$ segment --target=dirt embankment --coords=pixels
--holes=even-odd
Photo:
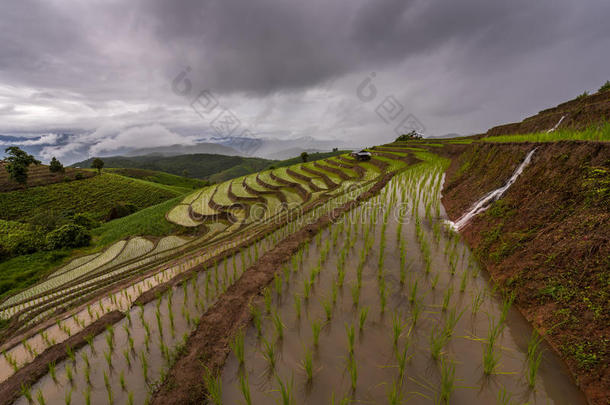
[[[520,122],[507,124],[494,127],[488,130],[485,136],[493,136],[511,134],[521,134],[545,131],[554,127],[562,117],[564,117],[558,128],[568,128],[581,130],[595,124],[607,122],[610,117],[610,91],[606,91],[601,93],[596,93],[592,95],[578,98],[562,103],[555,107],[543,110],[537,114],[527,118]]]
[[[577,382],[592,404],[610,404],[610,143],[561,142],[539,145],[530,165],[500,200],[494,203],[487,211],[476,217],[461,232],[480,262],[489,272],[494,280],[508,291],[516,293],[516,304],[529,321],[543,334],[566,362]],[[443,203],[450,218],[455,220],[476,200],[508,179],[532,144],[480,144],[454,149],[443,193]]]
[[[260,295],[262,288],[271,282],[276,271],[297,252],[300,246],[312,239],[315,234],[328,225],[337,217],[358,205],[360,201],[366,200],[381,190],[394,174],[389,172],[383,176],[370,190],[324,216],[281,241],[274,249],[266,253],[220,296],[216,303],[201,317],[198,327],[190,336],[182,355],[171,368],[166,379],[153,396],[152,404],[165,405],[179,404],[184,405],[205,403],[206,390],[202,378],[206,369],[218,374],[229,352],[229,343],[237,331],[249,321],[251,316],[249,308],[251,302]]]

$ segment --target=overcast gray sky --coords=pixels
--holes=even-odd
[[[0,4],[0,134],[47,134],[48,152],[61,156],[71,145],[53,148],[53,133],[70,132],[76,145],[90,144],[92,153],[126,146],[152,146],[195,141],[198,137],[214,135],[213,115],[225,107],[240,124],[232,136],[248,128],[248,136],[288,138],[307,136],[374,145],[394,138],[396,124],[412,114],[430,135],[482,132],[492,125],[515,121],[571,98],[586,90],[593,91],[610,78],[610,2],[606,0],[523,0],[501,1],[479,0],[298,0],[3,0]],[[199,97],[199,115],[190,103],[205,89],[214,99]],[[211,99],[219,106],[209,113],[201,109],[212,105]],[[366,78],[372,79],[367,85],[357,90]]]

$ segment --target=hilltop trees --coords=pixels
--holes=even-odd
[[[50,160],[49,168],[50,172],[55,173],[64,172],[65,170],[63,166],[60,161],[53,157],[51,161]]]
[[[600,92],[610,91],[610,81],[606,81],[605,84],[602,85],[598,91],[598,92],[602,93]]]
[[[307,152],[302,152],[300,156],[302,160],[304,163],[308,161],[309,156]]]
[[[396,140],[397,141],[406,141],[420,139],[424,138],[422,136],[422,135],[414,130],[412,130],[412,131],[406,134],[403,134],[399,136]]]
[[[6,159],[8,163],[5,167],[9,174],[11,179],[16,181],[21,184],[26,184],[28,175],[28,166],[31,164],[40,164],[40,161],[36,160],[32,155],[28,154],[16,146],[5,148],[5,152],[9,155]]]
[[[101,174],[101,171],[104,165],[104,164],[103,160],[99,158],[95,158],[92,162],[91,167],[98,170],[98,174]]]

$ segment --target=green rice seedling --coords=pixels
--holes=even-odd
[[[126,348],[126,349],[123,350],[123,355],[126,361],[129,368],[131,368],[131,363],[130,350]]]
[[[312,320],[312,330],[313,342],[314,348],[318,346],[320,332],[321,330],[321,324],[318,320],[314,320],[313,322]]]
[[[303,283],[303,297],[305,301],[308,301],[309,299],[310,294],[312,285],[311,284],[308,280],[304,280]]]
[[[431,282],[431,289],[435,289],[438,283],[439,279],[439,273],[436,273],[434,277]]]
[[[89,367],[90,365],[88,356],[86,352],[84,351],[81,352],[81,357],[85,365],[85,367]]]
[[[264,288],[263,292],[265,307],[267,315],[268,314],[272,313],[271,312],[272,299],[271,292],[269,289],[270,288]]]
[[[126,391],[126,383],[124,373],[125,372],[121,371],[119,377],[120,385],[122,390],[125,391]]]
[[[163,326],[161,314],[159,308],[157,307],[155,314],[158,328],[159,334],[162,338],[163,334]]]
[[[57,383],[56,368],[55,363],[56,362],[50,362],[48,365],[49,374],[54,382],[56,385]]]
[[[438,360],[440,356],[442,350],[449,340],[449,336],[445,332],[445,330],[436,328],[431,332],[430,339],[430,351],[431,355],[434,360]]]
[[[513,303],[515,298],[515,295],[516,294],[512,293],[506,297],[505,298],[503,302],[500,318],[500,324],[504,324],[506,320],[509,310]]]
[[[462,316],[464,312],[464,310],[463,310],[458,313],[457,313],[455,308],[453,308],[447,315],[445,321],[444,332],[449,338],[452,337],[454,329],[457,324],[457,323]]]
[[[385,281],[380,288],[379,290],[380,306],[380,311],[382,315],[385,311],[387,300],[387,292],[385,286]]]
[[[239,362],[240,366],[243,366],[245,362],[245,355],[244,336],[244,332],[240,329],[236,335],[231,343],[231,348]]]
[[[351,291],[353,306],[356,308],[358,308],[360,296],[360,291],[361,291],[360,287],[357,283],[353,285],[352,284]]]
[[[280,388],[279,391],[281,396],[280,399],[280,403],[283,405],[291,405],[294,403],[293,390],[293,380],[289,383],[285,383],[281,380],[279,376],[276,376]]]
[[[135,352],[134,341],[132,337],[130,336],[128,336],[128,341],[129,349],[133,352]]]
[[[72,384],[74,383],[74,380],[72,368],[68,363],[65,367],[66,376],[71,385]]]
[[[90,366],[88,365],[86,365],[84,369],[84,376],[85,380],[88,385],[91,385],[90,372]]]
[[[32,394],[31,393],[31,389],[30,385],[27,385],[22,383],[20,387],[20,389],[21,395],[25,397],[29,404],[33,402]]]
[[[331,301],[327,300],[326,300],[322,302],[323,308],[326,316],[326,320],[329,321],[332,319],[332,314],[333,306]]]
[[[128,398],[127,403],[129,405],[133,405],[134,403],[133,394],[134,393],[130,391],[128,394]]]
[[[283,288],[282,287],[283,283],[282,276],[279,274],[275,274],[274,278],[275,290],[276,293],[278,298],[280,298],[281,297]]]
[[[403,398],[401,387],[402,387],[401,380],[394,380],[392,384],[389,388],[387,393],[388,399],[388,404],[393,405],[397,405],[402,403],[403,402]]]
[[[422,304],[420,300],[416,300],[411,306],[411,319],[412,327],[415,327],[421,314],[422,308]]]
[[[542,352],[538,351],[537,353],[534,352],[531,357],[528,358],[527,363],[528,368],[527,369],[526,377],[528,384],[530,388],[534,388],[536,383],[536,378],[542,358]]]
[[[142,351],[140,354],[140,360],[142,368],[143,374],[145,381],[148,381],[148,361],[144,352]]]
[[[299,296],[295,294],[294,299],[294,303],[296,315],[297,319],[300,319],[301,315],[301,300]]]
[[[113,393],[112,388],[108,380],[108,377],[104,371],[104,376],[106,389],[107,393],[108,401],[109,404],[113,404],[114,402],[113,397]]]
[[[284,325],[281,319],[281,317],[278,311],[277,310],[272,314],[272,319],[278,339],[283,339],[283,335]]]
[[[418,280],[415,281],[415,282],[411,284],[411,288],[409,296],[409,301],[412,305],[417,299],[417,294],[418,284]]]
[[[66,353],[69,359],[74,363],[76,362],[75,355],[75,354],[71,346],[68,345],[66,348]]]
[[[364,327],[368,313],[369,309],[368,305],[367,307],[363,307],[360,312],[359,319],[359,331],[362,332],[363,332]]]
[[[104,356],[107,363],[109,369],[112,369],[112,353],[110,352],[104,352]]]
[[[113,335],[107,333],[105,336],[108,348],[111,353],[114,351],[114,340]]]
[[[84,393],[84,397],[85,403],[86,405],[90,405],[91,403],[91,387],[89,386],[85,389]]]
[[[357,387],[358,373],[357,368],[357,364],[355,358],[351,357],[350,356],[350,360],[348,362],[348,372],[349,372],[351,388],[352,392],[355,392]]]
[[[392,334],[393,346],[395,350],[398,346],[398,342],[402,333],[404,329],[404,325],[400,318],[399,314],[395,311],[392,318]]]
[[[405,373],[406,366],[408,358],[407,354],[409,349],[409,345],[408,343],[404,346],[402,351],[396,351],[396,355],[398,364],[399,374],[399,381],[402,381],[404,377]]]
[[[270,369],[274,369],[275,367],[276,358],[275,347],[274,343],[270,342],[263,338],[262,341],[262,346],[263,348],[262,353],[269,366]]]
[[[542,338],[536,330],[534,329],[532,332],[530,339],[528,342],[527,355],[527,359],[530,360],[535,357],[539,347],[542,341]]]
[[[66,391],[64,399],[66,405],[70,405],[71,404],[72,392],[72,388],[71,388],[67,391]]]
[[[109,377],[106,371],[104,371],[103,374],[104,384],[107,389],[111,386]]]
[[[500,405],[513,405],[516,404],[512,402],[510,393],[507,392],[505,387],[502,387],[502,389],[498,391],[497,400],[497,404]]]
[[[305,356],[301,364],[306,374],[307,378],[307,383],[311,383],[313,378],[313,355],[311,350],[307,349],[305,353]]]
[[[335,282],[332,283],[331,292],[331,300],[333,305],[336,303],[338,290],[337,283]]]
[[[348,340],[348,352],[350,356],[353,356],[354,352],[355,338],[355,334],[354,327],[355,326],[346,324],[345,327]]]
[[[45,405],[46,403],[44,396],[41,390],[39,389],[37,392],[37,396],[36,394],[37,400],[39,405]]]
[[[442,307],[442,311],[446,311],[447,310],[450,303],[453,290],[452,286],[449,286],[447,289],[443,299]]]
[[[468,279],[468,269],[465,269],[463,273],[462,274],[460,285],[460,293],[464,293],[467,285]]]
[[[499,360],[496,355],[494,345],[487,343],[484,348],[483,357],[483,366],[485,375],[489,375],[493,373],[497,366]]]
[[[251,313],[253,321],[253,323],[257,331],[257,335],[258,337],[262,336],[262,317],[260,309],[259,310],[257,306],[253,305],[250,308]]]
[[[473,301],[471,306],[473,315],[476,315],[480,309],[481,306],[484,301],[485,297],[485,295],[484,290],[480,291],[473,297]]]
[[[245,371],[241,373],[239,373],[239,386],[246,405],[252,405],[252,401],[249,382],[248,377],[246,372]]]
[[[455,365],[451,361],[445,360],[441,360],[441,372],[440,395],[440,400],[445,403],[449,403],[450,398],[452,394],[455,389]]]

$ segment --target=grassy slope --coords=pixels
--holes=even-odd
[[[28,176],[27,183],[28,187],[33,187],[42,186],[67,181],[74,181],[77,174],[79,174],[84,177],[91,177],[95,174],[85,170],[70,168],[66,168],[63,173],[53,173],[49,171],[49,166],[45,165],[30,165],[28,168]],[[0,163],[0,192],[10,191],[23,189],[25,187],[11,179],[3,164]]]
[[[175,187],[179,189],[183,189],[185,191],[204,187],[209,184],[203,180],[174,175],[168,173],[150,170],[130,168],[110,168],[105,171],[128,177],[134,178],[165,185]]]
[[[169,186],[139,180],[108,173],[104,173],[99,176],[75,182],[53,184],[48,186],[31,188],[26,190],[0,193],[0,219],[21,221],[26,222],[33,216],[51,211],[63,211],[86,212],[91,213],[95,218],[103,219],[114,204],[119,203],[130,203],[141,209],[164,201],[182,194],[181,192]]]
[[[150,155],[130,157],[106,157],[102,159],[108,168],[136,168],[149,170],[160,171],[172,174],[182,176],[185,170],[188,172],[188,176],[201,179],[205,179],[212,175],[239,165],[249,162],[256,165],[256,161],[263,165],[273,161],[259,158],[250,158],[235,156],[230,156],[211,154],[192,154],[167,157]],[[78,167],[90,167],[92,158],[84,161],[76,163],[71,166]]]
[[[610,247],[607,237],[610,233],[610,144],[561,142],[540,145],[532,163],[503,197],[487,211],[475,218],[462,232],[478,258],[497,283],[516,296],[516,303],[525,315],[558,350],[593,403],[600,403],[610,390],[610,342],[608,338],[610,331]],[[452,220],[459,217],[476,199],[506,180],[521,160],[526,149],[531,149],[533,145],[519,144],[505,145],[479,144],[461,148],[463,152],[455,157],[445,185],[443,202]]]

